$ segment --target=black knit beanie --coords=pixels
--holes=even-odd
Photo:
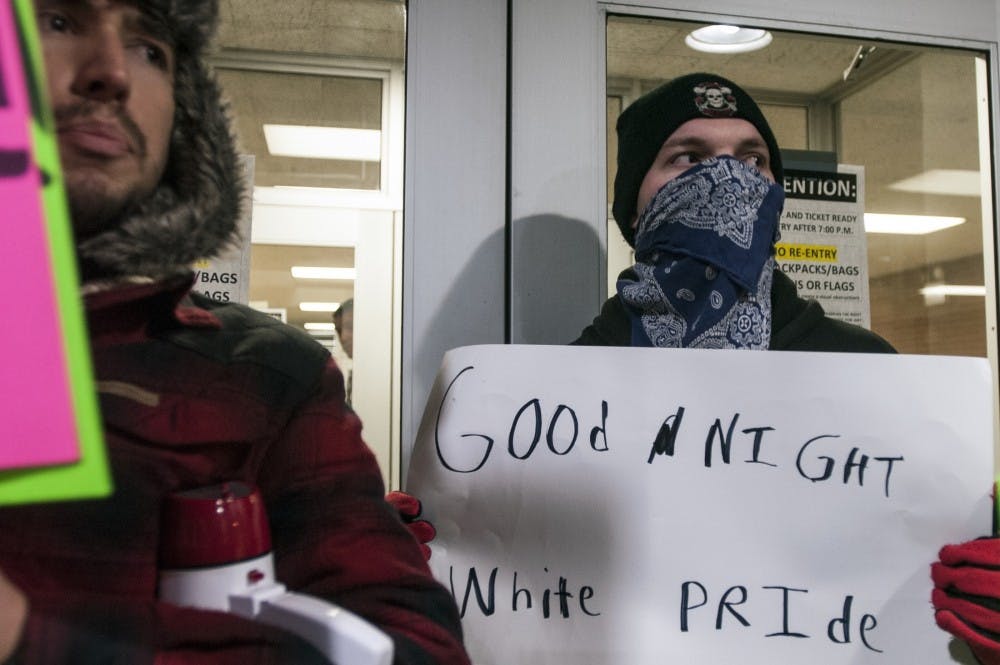
[[[640,186],[666,139],[683,123],[696,118],[737,118],[747,120],[756,127],[767,146],[770,154],[770,168],[778,183],[782,183],[783,175],[780,153],[774,136],[759,107],[743,89],[728,79],[712,73],[693,73],[673,79],[639,98],[620,115],[617,122],[618,146],[617,169],[614,188],[613,215],[626,241],[634,247],[635,230],[632,226],[636,212],[635,208]]]

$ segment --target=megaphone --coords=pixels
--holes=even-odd
[[[285,629],[308,641],[336,665],[391,665],[394,643],[384,632],[348,610],[314,597],[289,591],[275,579],[270,533],[265,508],[258,490],[243,483],[232,482],[173,494],[167,497],[162,510],[159,584],[158,595],[161,600],[181,606],[228,612]]]

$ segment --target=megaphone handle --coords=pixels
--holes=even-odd
[[[283,585],[275,584],[270,591],[262,589],[262,594],[234,594],[230,596],[231,609],[237,613],[284,629],[301,637],[313,645],[334,665],[391,665],[395,647],[388,635],[360,617],[336,605],[307,595],[285,592]]]

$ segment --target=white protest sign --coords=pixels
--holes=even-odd
[[[929,568],[941,546],[986,534],[991,525],[992,431],[989,369],[984,359],[919,356],[528,346],[479,346],[448,352],[426,410],[411,462],[407,490],[419,497],[438,531],[430,564],[439,581],[451,588],[462,613],[466,642],[476,664],[698,665],[787,663],[939,665],[949,661],[949,636],[934,625]]]

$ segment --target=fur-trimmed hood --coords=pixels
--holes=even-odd
[[[236,238],[244,187],[226,106],[222,102],[220,88],[205,61],[205,53],[218,24],[218,0],[144,0],[138,6],[168,27],[175,51],[175,109],[169,156],[164,175],[154,193],[135,207],[125,212],[121,221],[78,245],[78,255],[84,279],[110,279],[138,275],[160,279],[188,271],[195,260],[215,256]]]

